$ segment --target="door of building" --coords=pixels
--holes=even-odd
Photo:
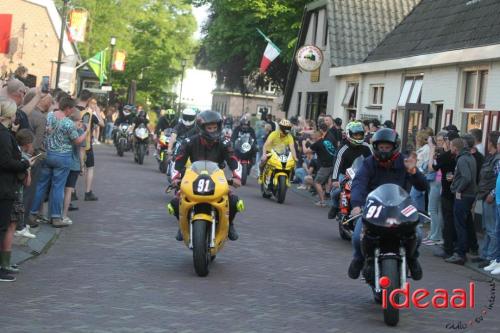
[[[405,152],[416,151],[416,135],[418,131],[428,126],[430,105],[428,104],[417,104],[407,103],[405,108],[403,128],[402,139],[402,151]]]

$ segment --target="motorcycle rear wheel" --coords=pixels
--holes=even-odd
[[[389,278],[391,282],[390,286],[387,289],[387,297],[389,297],[394,289],[400,288],[399,263],[396,258],[386,258],[381,260],[381,276],[385,276]],[[389,326],[396,326],[399,321],[399,310],[391,305],[391,302],[387,301],[387,308],[383,310],[384,318],[384,322]],[[395,295],[395,302],[399,303],[399,295]]]
[[[277,197],[277,202],[281,204],[284,203],[286,196],[287,189],[287,185],[286,183],[287,181],[286,176],[279,176],[278,180]]]
[[[192,239],[193,247],[193,257],[194,269],[198,276],[202,277],[206,277],[209,273],[209,265],[211,261],[211,255],[209,249],[209,243],[208,238],[209,234],[207,231],[207,222],[202,220],[196,220],[192,222],[193,233],[192,233],[193,241]]]

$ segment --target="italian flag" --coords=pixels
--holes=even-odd
[[[281,51],[264,33],[258,29],[256,30],[265,38],[268,43],[261,61],[260,68],[260,72],[262,73],[266,72],[266,71],[271,63],[280,55]]]

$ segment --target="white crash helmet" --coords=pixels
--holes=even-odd
[[[194,109],[190,108],[187,108],[182,111],[181,120],[181,122],[186,126],[193,126],[195,121],[196,116],[196,112]]]

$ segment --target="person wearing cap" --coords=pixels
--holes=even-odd
[[[456,233],[454,223],[453,209],[454,203],[454,196],[450,189],[456,166],[456,155],[450,150],[450,142],[459,137],[458,132],[453,130],[445,133],[444,140],[443,149],[434,148],[434,152],[431,150],[431,156],[434,156],[432,167],[435,171],[441,171],[442,176],[441,181],[442,188],[441,195],[441,205],[443,220],[443,246],[434,255],[444,258],[452,256],[454,249],[456,238]]]

